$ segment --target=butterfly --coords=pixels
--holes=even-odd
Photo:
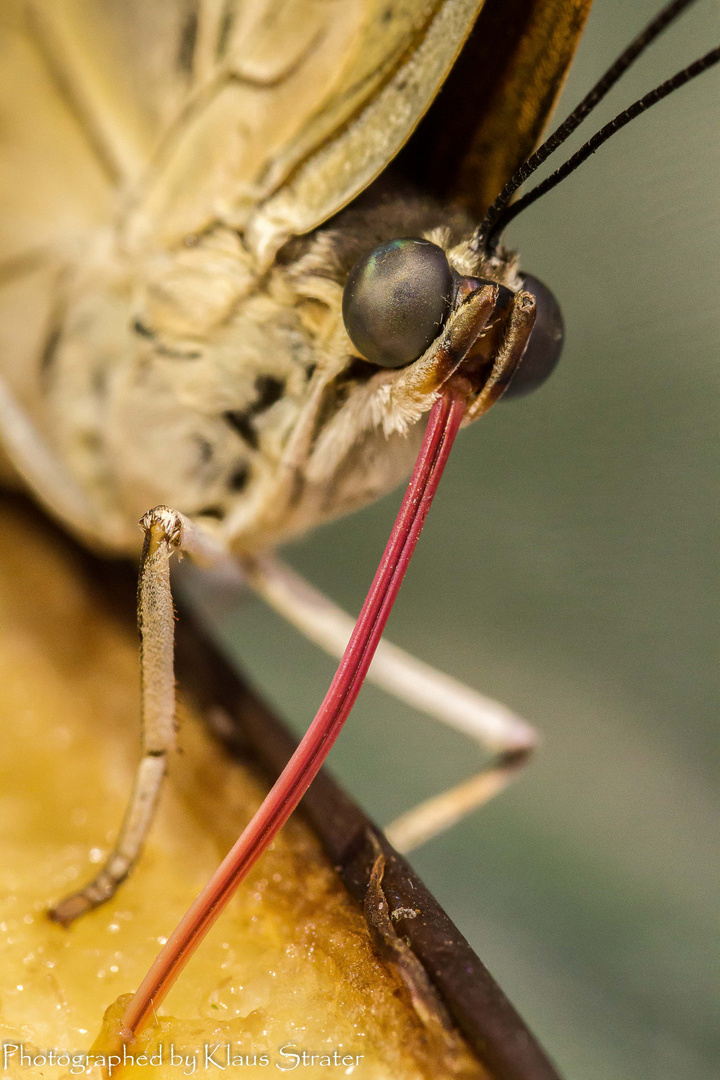
[[[507,200],[474,229],[503,182],[534,146],[565,72],[588,5],[550,3],[529,8],[526,28],[514,26],[508,52],[494,48],[493,95],[476,79],[472,129],[458,134],[468,116],[447,103],[478,57],[465,50],[449,84],[403,151],[408,134],[435,94],[471,27],[478,5],[449,3],[365,13],[359,5],[327,27],[323,8],[288,4],[276,21],[231,5],[206,4],[194,12],[127,7],[122,13],[76,5],[9,5],[9,82],[32,69],[38,100],[21,105],[49,118],[44,124],[11,123],[10,169],[39,155],[34,133],[52,128],[61,142],[48,183],[39,182],[36,205],[5,206],[7,334],[16,341],[4,405],[5,441],[16,466],[45,502],[85,539],[119,551],[138,547],[132,522],[156,502],[179,508],[146,517],[144,630],[148,743],[136,807],[151,805],[159,788],[172,729],[172,673],[167,664],[167,555],[177,545],[200,561],[221,563],[229,542],[255,588],[300,623],[315,613],[316,634],[340,638],[336,614],[263,553],[267,548],[379,495],[406,473],[422,433],[420,421],[464,361],[458,422],[481,414],[502,393],[512,396],[545,377],[560,351],[561,323],[553,298],[494,242],[509,214]],[[135,859],[147,824],[136,816],[97,881],[57,911],[63,922],[110,895]],[[500,787],[533,743],[527,725],[474,698],[503,757],[481,783]],[[429,280],[431,289],[413,286],[410,318],[377,329],[383,298],[408,276]],[[419,146],[432,163],[429,186],[454,203],[449,216],[403,186]],[[486,6],[468,43],[471,49],[498,14]],[[386,187],[389,160],[400,170],[399,195]],[[451,131],[462,161],[442,148]],[[399,667],[417,682],[423,673],[402,661]],[[44,429],[33,442],[28,416]],[[2,191],[18,193],[22,185],[7,181]],[[425,828],[416,816],[412,841]]]

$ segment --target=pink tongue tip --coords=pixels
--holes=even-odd
[[[121,1019],[120,1039],[128,1043],[142,1027],[151,1011],[158,1006],[243,879],[290,816],[321,767],[350,712],[361,687],[407,569],[464,414],[464,399],[454,391],[447,388],[433,405],[418,458],[381,561],[341,661],[322,704],[297,749],[243,833],[183,917],[156,958]]]

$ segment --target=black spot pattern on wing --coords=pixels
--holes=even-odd
[[[242,492],[246,487],[249,480],[249,469],[247,465],[243,463],[235,467],[228,477],[228,488],[236,494]]]
[[[255,387],[258,394],[258,399],[252,407],[254,414],[258,414],[276,403],[282,396],[285,389],[285,382],[272,376],[257,376],[255,383]]]
[[[132,325],[133,332],[140,336],[151,339],[155,338],[154,332],[150,329],[139,319],[135,319]]]
[[[48,372],[53,365],[57,352],[61,337],[61,331],[60,327],[56,326],[51,329],[46,338],[42,348],[40,363],[42,373]]]
[[[223,417],[243,440],[254,450],[258,449],[258,435],[252,424],[252,418],[253,414],[250,408],[245,410],[230,410],[223,413]]]
[[[202,435],[194,436],[198,449],[199,456],[201,464],[206,465],[210,463],[214,456],[214,449],[212,443]]]
[[[255,387],[257,394],[257,399],[244,409],[228,410],[223,413],[223,417],[252,450],[257,450],[259,445],[258,434],[253,423],[254,418],[272,406],[283,396],[285,389],[285,381],[272,376],[257,376],[255,383]]]
[[[178,67],[187,76],[192,75],[193,62],[198,30],[198,17],[197,10],[190,11],[183,25],[179,42],[177,60]]]
[[[224,56],[227,49],[234,21],[234,13],[230,3],[226,2],[225,9],[223,12],[218,38],[216,54],[217,59],[221,60]]]
[[[199,359],[203,355],[201,351],[193,349],[184,350],[171,347],[158,340],[157,333],[139,319],[135,319],[131,326],[132,331],[137,335],[153,342],[155,351],[158,355],[168,357],[173,359],[188,360]]]

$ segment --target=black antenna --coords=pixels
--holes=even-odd
[[[564,143],[634,62],[672,21],[676,19],[694,0],[672,0],[632,42],[565,120],[531,156],[519,166],[489,209],[475,236],[473,245],[475,249],[490,246],[488,242],[491,237],[498,236],[506,223],[504,210],[515,192],[544,161]],[[504,224],[499,225],[501,217]]]
[[[539,198],[556,186],[598,149],[606,141],[631,121],[670,94],[720,61],[720,47],[717,47],[639,99],[602,128],[559,168],[546,179],[513,204],[504,208],[485,235],[485,246],[490,248],[510,221]]]

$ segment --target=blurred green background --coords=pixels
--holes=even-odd
[[[715,515],[709,477],[714,474],[720,248],[720,71],[715,69],[631,125],[557,190],[518,219],[509,233],[526,269],[545,280],[561,301],[567,325],[565,356],[551,382],[531,399],[499,406],[460,438],[389,627],[389,638],[510,706],[539,726],[542,752],[511,789],[485,809],[412,855],[414,865],[537,1033],[568,1080],[706,1080],[720,1074],[716,992],[720,957],[717,902],[716,678],[713,587]],[[381,825],[416,801],[470,774],[466,741],[368,687],[332,755],[330,769]],[[299,733],[308,724],[334,670],[332,663],[254,600],[221,627],[245,668]],[[292,564],[349,610],[358,611],[397,509],[397,494],[353,517],[324,528],[286,550]],[[701,1],[641,60],[589,122],[588,134],[651,87],[720,40],[720,13],[714,0]],[[563,116],[658,8],[658,0],[598,0],[557,115]]]

